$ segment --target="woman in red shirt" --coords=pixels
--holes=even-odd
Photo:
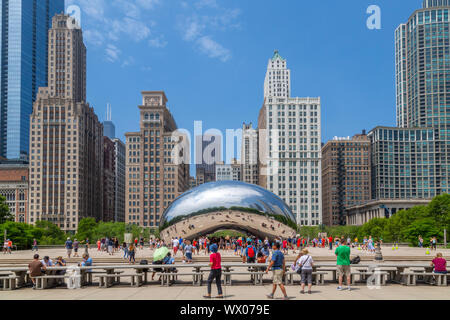
[[[208,294],[203,298],[210,299],[211,299],[211,284],[215,279],[216,283],[218,291],[218,296],[215,298],[223,298],[223,296],[221,284],[221,277],[222,273],[221,264],[221,256],[219,252],[218,254],[218,248],[217,244],[212,244],[209,249],[211,253],[210,258],[210,262],[209,264],[211,268],[211,272],[208,278],[207,285]]]

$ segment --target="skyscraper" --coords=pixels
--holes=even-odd
[[[113,122],[112,121],[111,111],[111,107],[108,103],[107,108],[107,112],[106,119],[103,123],[104,129],[104,136],[108,137],[108,138],[112,139],[116,138],[115,135],[115,126]]]
[[[64,0],[0,0],[0,11],[1,15],[0,28],[1,45],[0,50],[0,85],[1,89],[0,106],[0,156],[12,159],[27,158],[29,147],[29,124],[33,106],[37,94],[38,88],[47,86],[48,31],[51,26],[51,19],[55,14],[64,12]]]
[[[321,103],[320,98],[291,98],[289,84],[291,78],[284,59],[275,51],[274,57],[269,60],[269,65],[266,76],[264,104],[260,111],[258,120],[259,162],[259,184],[279,196],[289,205],[296,216],[298,225],[322,225],[321,148]]]
[[[100,221],[103,210],[103,127],[91,106],[86,103],[86,50],[81,29],[76,26],[75,20],[65,14],[58,14],[52,18],[52,27],[49,31],[48,86],[39,88],[37,99],[34,104],[30,127],[30,209],[29,222],[34,223],[39,220],[51,221],[65,231],[73,231],[77,229],[79,220],[85,217],[93,217]]]
[[[290,98],[290,71],[287,67],[287,63],[285,59],[282,58],[277,49],[274,53],[273,57],[269,59],[264,85],[264,97],[279,97]]]
[[[331,141],[328,141],[322,149],[322,181],[323,223],[329,226],[346,224],[346,208],[367,202],[371,199],[370,150],[370,140],[365,132],[352,137],[344,138],[335,138]]]
[[[126,180],[125,176],[126,172],[126,146],[119,138],[113,139],[114,144],[114,148],[115,160],[114,158],[115,166],[115,204],[114,206],[115,210],[114,217],[114,221],[119,222],[125,222],[125,188]]]
[[[424,0],[422,9],[416,10],[405,24],[400,24],[395,33],[395,40],[397,111],[397,125],[401,128],[419,128],[426,131],[428,129],[433,131],[437,149],[425,158],[416,160],[420,162],[420,171],[424,170],[426,178],[420,178],[425,184],[429,197],[450,191],[450,35],[450,0]],[[430,155],[436,159],[428,159]],[[428,141],[432,137],[426,137]]]
[[[126,207],[125,222],[145,227],[156,228],[164,211],[173,201],[177,197],[189,188],[189,162],[175,161],[179,155],[183,159],[183,153],[187,151],[183,148],[173,155],[179,139],[187,138],[183,136],[174,137],[174,132],[177,128],[176,122],[167,106],[167,99],[164,91],[142,91],[143,103],[140,107],[140,132],[129,132],[125,134],[126,140]]]
[[[252,127],[252,123],[248,124],[244,123],[242,131],[241,158],[241,163],[242,167],[241,174],[241,180],[248,183],[254,184],[258,184],[259,177],[258,162],[258,130]]]

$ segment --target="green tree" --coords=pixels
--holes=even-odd
[[[79,221],[76,237],[80,240],[86,240],[84,239],[88,238],[92,241],[94,240],[96,232],[97,225],[98,225],[95,219],[93,218],[84,218]]]
[[[7,221],[12,221],[14,220],[14,216],[11,214],[8,206],[6,203],[6,199],[4,196],[0,195],[0,224],[3,223],[5,223]]]
[[[58,226],[51,222],[40,220],[42,221],[37,221],[35,225],[36,228],[41,230],[42,234],[42,238],[38,240],[40,244],[47,245],[59,244],[63,244],[65,240],[66,236],[66,235]]]
[[[34,238],[41,239],[42,235],[42,231],[39,229],[25,223],[19,223],[11,221],[8,221],[0,225],[0,232],[2,235],[6,229],[8,239],[9,238],[19,249],[26,249],[31,247]]]
[[[409,226],[403,230],[403,238],[407,241],[412,245],[417,245],[419,235],[422,236],[425,240],[435,236],[442,239],[443,234],[437,225],[435,219],[428,217],[430,218],[425,218],[419,219],[415,221]]]

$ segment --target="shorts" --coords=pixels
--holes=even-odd
[[[247,259],[247,263],[256,263],[256,261],[255,257],[248,257]]]
[[[186,255],[187,260],[191,261],[192,259],[192,253],[190,252],[188,252],[184,255]]]
[[[311,269],[303,269],[302,267],[301,276],[301,283],[304,284],[312,284],[312,274],[313,270]]]
[[[278,285],[283,284],[283,270],[279,269],[277,270],[273,270],[273,276],[272,281],[273,279],[273,284]]]
[[[351,269],[350,265],[338,265],[337,268],[337,275],[340,276],[350,276],[351,274]]]
[[[67,249],[67,255],[70,255],[72,253],[72,249]]]
[[[77,253],[78,252],[78,248],[74,248],[74,252]]]

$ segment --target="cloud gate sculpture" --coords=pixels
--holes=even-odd
[[[220,230],[230,229],[246,232],[262,238],[286,237],[295,236],[297,228],[294,215],[286,204],[278,196],[259,186],[236,181],[223,181],[203,184],[186,192],[180,196],[165,210],[160,223],[160,237],[168,242],[172,237],[181,236],[186,239],[191,239]]]

